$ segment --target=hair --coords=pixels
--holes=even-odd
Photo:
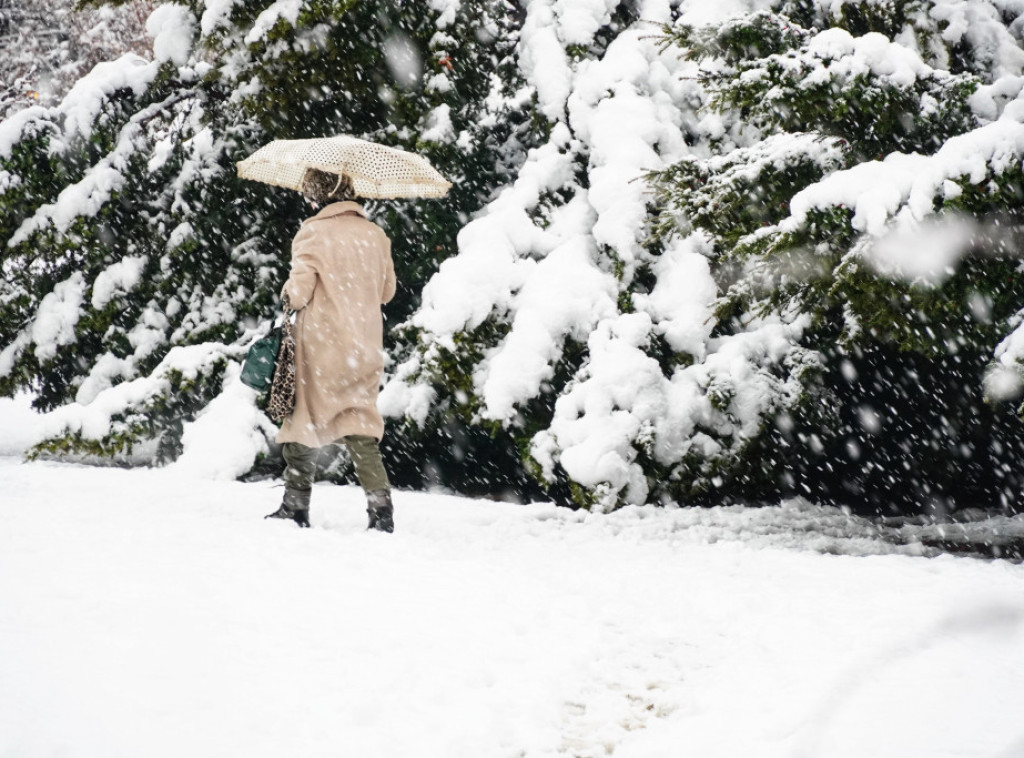
[[[309,167],[304,174],[301,186],[301,192],[308,201],[321,205],[331,202],[353,200],[355,195],[351,178],[345,174],[337,174]]]

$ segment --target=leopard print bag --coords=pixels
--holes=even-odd
[[[296,397],[295,350],[296,345],[294,335],[293,312],[287,294],[283,300],[284,322],[281,328],[282,337],[269,394],[267,405],[267,415],[277,423],[283,422],[294,410]]]

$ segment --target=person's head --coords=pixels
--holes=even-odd
[[[351,180],[347,175],[328,172],[313,168],[306,169],[302,182],[301,191],[306,200],[318,206],[333,202],[353,200],[355,196]]]

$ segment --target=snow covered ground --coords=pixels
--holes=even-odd
[[[172,470],[102,469],[0,457],[0,757],[79,757],[332,756],[457,758],[572,756],[735,758],[893,758],[961,756],[1020,758],[1024,748],[1024,566],[946,556],[866,555],[888,549],[866,537],[830,536],[827,522],[807,531],[769,529],[767,511],[630,509],[607,516],[589,516],[541,504],[526,506],[397,492],[395,535],[366,533],[361,495],[355,488],[317,485],[309,531],[261,518],[278,504],[282,490],[272,484],[190,480]],[[792,523],[815,512],[793,506]],[[825,555],[815,549],[865,555]]]

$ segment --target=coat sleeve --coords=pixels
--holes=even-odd
[[[385,279],[380,303],[385,304],[392,300],[396,292],[396,279],[393,261],[391,254],[391,243],[388,238],[386,244],[385,267]]]
[[[292,247],[292,255],[290,275],[282,290],[281,296],[288,295],[291,307],[296,310],[302,309],[309,303],[315,289],[318,272],[315,253],[314,232],[304,225],[293,240]]]

